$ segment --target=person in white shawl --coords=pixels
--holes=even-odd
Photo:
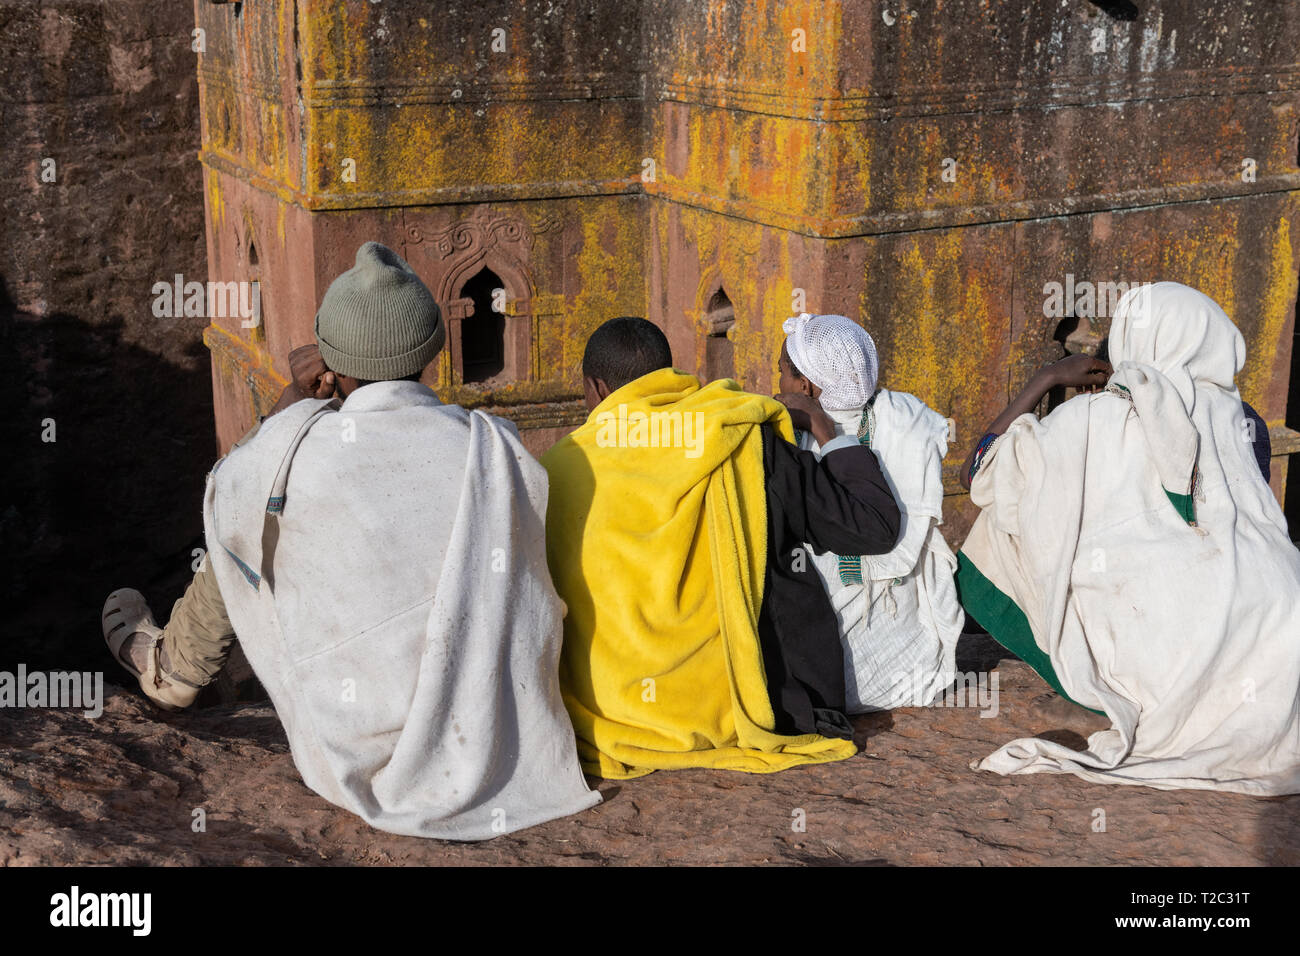
[[[104,628],[112,649],[152,699],[172,708],[189,704],[219,668],[235,633],[284,725],[295,763],[309,788],[382,830],[408,835],[464,840],[486,839],[589,808],[601,800],[585,783],[557,678],[564,608],[551,583],[545,554],[546,472],[525,450],[511,422],[444,404],[417,379],[442,346],[446,333],[433,297],[402,258],[378,243],[366,243],[324,297],[316,322],[317,347],[294,350],[295,379],[272,415],[212,470],[203,503],[208,556],[165,630],[157,629],[140,593],[123,588],[105,605]]]
[[[1049,368],[993,426],[972,457],[971,498],[982,509],[959,556],[959,589],[967,612],[1075,703],[1106,715],[1111,727],[1092,733],[1083,752],[1040,738],[1014,740],[973,766],[1000,773],[1068,772],[1094,782],[1274,794],[1300,793],[1300,558],[1252,450],[1253,429],[1234,383],[1246,357],[1243,336],[1210,297],[1178,283],[1163,282],[1131,289],[1119,302],[1109,333],[1109,356],[1115,366],[1104,391],[1073,397],[1044,418],[1012,413],[1033,407],[1046,384],[1100,385],[1109,369],[1104,363],[1078,355]]]
[[[955,648],[964,622],[953,579],[957,561],[938,528],[942,521],[941,463],[947,452],[948,422],[913,395],[877,388],[878,362],[873,339],[861,326],[844,316],[800,314],[784,323],[785,339],[779,363],[782,395],[799,394],[815,402],[833,422],[836,436],[846,436],[872,448],[902,515],[898,541],[889,553],[867,556],[808,553],[832,601],[843,645],[848,709],[854,713],[931,704],[955,679]],[[810,431],[797,433],[799,447],[822,454]]]

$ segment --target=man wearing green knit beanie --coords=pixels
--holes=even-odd
[[[113,592],[105,603],[102,624],[110,650],[156,705],[173,711],[190,706],[224,666],[236,637],[285,725],[296,765],[309,788],[389,832],[453,839],[485,839],[574,812],[599,802],[579,770],[571,722],[561,703],[557,673],[563,609],[547,570],[544,539],[548,479],[509,421],[443,403],[419,379],[446,342],[446,326],[432,294],[404,259],[378,242],[367,242],[325,292],[315,319],[315,343],[290,352],[292,380],[271,412],[212,469],[203,503],[207,553],[165,628],[158,628],[142,594],[128,588]]]
[[[347,397],[356,388],[379,381],[402,380],[418,381],[445,343],[445,325],[431,293],[406,262],[389,248],[372,241],[359,247],[354,266],[336,278],[326,291],[315,320],[316,345],[296,349],[289,355],[293,380],[286,388],[272,414],[303,398]]]

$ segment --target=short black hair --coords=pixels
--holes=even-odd
[[[582,365],[583,377],[602,380],[611,390],[615,390],[653,371],[672,367],[671,350],[665,334],[653,323],[641,317],[624,316],[611,319],[600,326],[589,338],[585,348]]]

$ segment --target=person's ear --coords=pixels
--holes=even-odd
[[[595,397],[598,404],[610,395],[613,391],[603,379],[596,378],[589,376],[584,376],[584,391],[590,395]]]
[[[805,376],[797,379],[798,391],[811,398],[815,398],[814,391],[814,386],[810,379]]]
[[[604,380],[584,375],[583,380],[584,398],[589,411],[594,409],[612,392]]]

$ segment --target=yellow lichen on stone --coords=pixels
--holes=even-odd
[[[1283,424],[1283,416],[1276,414],[1265,400],[1266,391],[1278,377],[1285,379],[1288,369],[1279,367],[1278,356],[1288,352],[1283,337],[1287,332],[1297,294],[1295,260],[1289,229],[1289,218],[1283,214],[1277,221],[1271,240],[1267,244],[1268,278],[1263,284],[1263,299],[1244,367],[1237,380],[1241,396],[1262,414],[1270,426]]]

